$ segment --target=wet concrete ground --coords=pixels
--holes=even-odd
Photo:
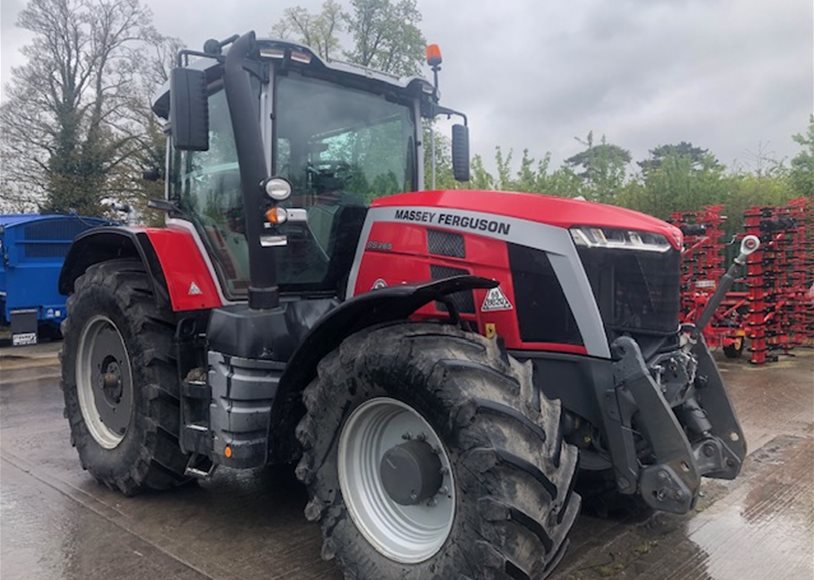
[[[14,360],[0,354],[0,575],[3,579],[188,578],[341,578],[333,563],[321,561],[319,529],[302,518],[306,495],[286,468],[249,472],[218,471],[210,481],[171,492],[125,498],[100,486],[82,470],[69,442],[54,358],[36,351]],[[704,496],[693,514],[681,517],[661,514],[612,520],[581,516],[572,535],[571,548],[556,577],[574,580],[606,578],[679,579],[814,579],[814,351],[801,351],[798,356],[764,367],[751,367],[744,361],[723,361],[721,365],[750,445],[750,455],[741,477],[733,482],[706,481]]]

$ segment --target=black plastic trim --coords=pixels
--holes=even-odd
[[[63,264],[58,281],[59,292],[66,296],[73,292],[75,282],[90,266],[101,262],[119,258],[138,257],[145,267],[157,305],[163,307],[170,305],[165,278],[154,249],[146,234],[117,226],[104,226],[90,229],[78,235],[71,246]]]
[[[277,285],[276,247],[261,247],[260,240],[264,233],[264,210],[269,204],[261,186],[268,177],[261,130],[256,115],[256,96],[251,83],[251,72],[246,69],[245,60],[256,52],[255,32],[250,32],[242,36],[231,45],[226,55],[224,74],[224,87],[231,117],[240,171],[248,246],[250,275],[248,295],[249,307],[253,309],[273,309],[279,305],[279,291]]]

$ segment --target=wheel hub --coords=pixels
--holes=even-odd
[[[415,505],[430,499],[437,494],[442,484],[441,461],[430,445],[423,441],[411,440],[391,448],[384,454],[380,466],[380,473],[385,491],[399,505]]]
[[[105,316],[96,316],[87,322],[80,337],[76,360],[76,381],[78,398],[84,421],[93,439],[105,449],[113,449],[122,441],[129,425],[133,406],[133,389],[131,369],[126,347],[120,332],[112,321]]]
[[[109,403],[114,405],[119,403],[122,397],[123,389],[121,369],[117,360],[113,356],[108,356],[102,364],[102,372],[99,378],[104,396]]]
[[[456,503],[455,483],[450,459],[439,435],[425,418],[415,409],[402,401],[388,397],[378,397],[365,402],[351,412],[341,429],[338,445],[338,475],[343,500],[355,525],[372,547],[391,560],[401,563],[415,563],[425,561],[441,550],[449,535],[455,519]]]

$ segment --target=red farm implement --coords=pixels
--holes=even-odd
[[[683,321],[690,322],[697,320],[713,293],[723,270],[728,242],[734,243],[745,235],[754,235],[760,239],[760,248],[748,257],[745,276],[724,298],[704,330],[704,337],[709,346],[721,348],[729,358],[739,357],[744,349],[745,339],[749,339],[750,363],[758,364],[776,360],[779,354],[788,354],[795,347],[812,345],[814,337],[814,305],[812,294],[812,202],[800,197],[783,207],[751,207],[744,212],[744,231],[727,239],[724,232],[726,217],[721,215],[722,206],[709,206],[700,211],[675,213],[670,220],[685,233],[685,247],[682,257],[682,294],[681,298]]]

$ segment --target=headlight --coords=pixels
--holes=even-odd
[[[662,253],[670,250],[671,246],[667,238],[659,234],[621,229],[581,226],[569,229],[575,245],[584,247],[615,249],[636,250]]]
[[[275,201],[280,202],[284,201],[289,198],[292,192],[292,186],[286,179],[278,177],[273,177],[264,181],[262,185],[268,197]]]

